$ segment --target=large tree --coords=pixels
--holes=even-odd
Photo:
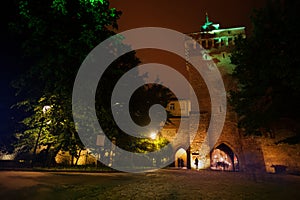
[[[76,132],[72,118],[71,96],[73,84],[77,72],[83,60],[91,50],[103,40],[114,34],[113,30],[117,28],[117,19],[119,19],[121,12],[109,7],[109,2],[105,0],[46,0],[42,1],[28,0],[19,0],[16,2],[17,10],[17,16],[11,26],[12,30],[17,33],[22,45],[22,49],[24,53],[24,60],[28,67],[26,73],[18,80],[13,84],[18,90],[18,94],[24,97],[24,101],[18,103],[18,106],[24,108],[28,115],[23,121],[24,130],[17,134],[19,141],[18,145],[28,150],[34,149],[34,155],[37,145],[45,145],[47,148],[46,156],[51,148],[55,152],[54,155],[60,150],[64,150],[69,151],[72,156],[76,156],[78,150],[83,148]],[[114,74],[110,78],[116,79],[120,74],[138,63],[138,59],[132,53],[127,56],[126,64],[119,64],[118,66],[121,70],[114,70]],[[43,112],[44,106],[50,106],[49,112]]]
[[[298,13],[299,1],[287,0],[270,0],[265,7],[255,11],[253,14],[252,19],[254,29],[250,36],[245,39],[240,38],[236,43],[236,46],[231,58],[233,64],[237,66],[234,71],[233,75],[238,82],[238,86],[237,90],[231,92],[231,102],[239,116],[239,126],[249,134],[259,133],[260,128],[272,129],[272,125],[284,118],[296,122],[293,124],[299,124],[299,116],[298,116],[300,97],[300,67],[298,51],[300,44],[299,34],[300,35],[298,24],[300,19]],[[299,133],[299,129],[295,128],[293,130]]]
[[[27,73],[13,84],[18,90],[18,94],[24,97],[24,101],[19,102],[17,106],[24,109],[28,114],[22,122],[26,126],[17,135],[19,148],[28,151],[33,151],[34,158],[39,145],[46,147],[44,151],[44,159],[52,161],[59,150],[69,151],[73,158],[78,158],[80,150],[84,148],[76,131],[72,116],[72,104],[71,106],[73,84],[78,70],[83,60],[92,49],[105,39],[115,34],[114,31],[117,27],[117,20],[120,16],[121,12],[109,7],[109,2],[105,0],[46,0],[42,1],[30,0],[17,0],[18,16],[11,26],[14,32],[18,33],[23,46],[24,59],[28,67]],[[110,107],[111,94],[117,81],[125,72],[139,64],[139,59],[135,56],[135,52],[131,51],[115,60],[104,73],[97,88],[96,101],[96,110],[99,122],[105,133],[111,139],[116,136],[118,145],[125,149],[139,152],[149,151],[148,146],[151,145],[151,140],[141,140],[127,135],[118,128],[113,119]],[[140,103],[132,112],[139,112],[143,110],[144,104]],[[145,87],[139,92],[138,96],[143,96],[150,91]],[[159,101],[168,102],[168,95],[162,98],[158,95]],[[149,100],[154,104],[158,101],[152,96]],[[120,49],[129,47],[120,45]],[[158,87],[153,87],[160,93]],[[136,74],[136,78],[143,79]],[[162,144],[166,143],[163,139]]]

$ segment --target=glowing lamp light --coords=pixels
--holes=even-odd
[[[44,106],[42,110],[43,112],[44,113],[45,113],[52,107],[47,105],[45,106]]]
[[[153,132],[150,134],[150,138],[154,140],[156,139],[157,133]]]
[[[200,160],[198,165],[198,169],[204,169],[205,165],[204,166],[204,161]]]

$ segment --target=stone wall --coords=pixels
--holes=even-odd
[[[265,170],[274,174],[276,166],[282,166],[286,167],[286,171],[290,173],[295,173],[300,174],[300,144],[296,144],[288,143],[290,138],[292,138],[296,136],[294,132],[286,129],[276,130],[274,139],[267,136],[260,137],[256,140],[260,141],[263,154],[265,163]]]

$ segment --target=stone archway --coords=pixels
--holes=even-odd
[[[229,146],[223,143],[222,143],[219,145],[211,151],[211,163],[210,168],[213,170],[232,171],[239,171],[239,161],[238,157]]]
[[[175,167],[182,168],[186,168],[187,166],[187,151],[182,148],[180,148],[176,151],[175,156]]]

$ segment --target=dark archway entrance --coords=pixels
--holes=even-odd
[[[239,162],[238,158],[231,149],[231,148],[226,145],[226,144],[223,143],[221,144],[212,150],[211,155],[211,169],[213,170],[232,171],[239,171]]]
[[[175,154],[175,167],[182,168],[186,168],[187,166],[187,154],[186,150],[185,150],[182,148],[181,148],[177,150]]]

